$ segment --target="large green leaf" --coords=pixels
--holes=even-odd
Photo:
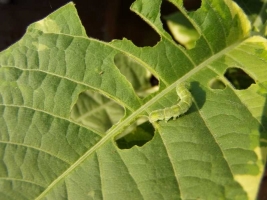
[[[182,0],[170,0],[181,12],[198,32],[199,38],[194,48],[187,50],[176,44],[163,28],[160,18],[160,10],[161,0],[136,0],[131,9],[151,25],[162,38],[155,47],[137,47],[127,39],[117,40],[107,43],[87,37],[72,3],[68,4],[46,18],[30,26],[21,40],[0,54],[0,157],[0,199],[171,199],[255,199],[265,164],[267,145],[266,133],[267,119],[266,87],[267,77],[267,44],[265,38],[258,36],[250,36],[251,28],[249,20],[240,8],[230,0],[203,0],[201,8],[194,12],[187,12],[183,7]],[[155,132],[153,139],[142,147],[135,146],[130,149],[119,149],[113,139],[142,116],[148,116],[152,110],[168,107],[177,103],[177,95],[175,91],[177,84],[186,81],[190,83],[193,100],[193,105],[186,114],[175,120],[154,122]],[[80,94],[88,90],[97,92],[110,98],[125,108],[125,113],[122,119],[105,132],[74,120],[70,114]],[[124,54],[152,73],[161,82],[158,92],[141,99],[137,94],[135,86],[131,84],[116,65],[114,60],[118,54]],[[256,83],[244,90],[236,90],[224,76],[225,70],[233,67],[240,68],[252,77]],[[213,80],[223,82],[225,89],[212,89]]]

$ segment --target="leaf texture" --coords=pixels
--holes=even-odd
[[[150,25],[162,37],[156,46],[139,48],[127,39],[117,40],[107,43],[87,37],[78,17],[73,3],[69,3],[44,19],[29,26],[23,38],[11,47],[0,53],[0,182],[0,199],[161,199],[255,199],[262,175],[266,157],[266,96],[259,91],[266,91],[267,73],[267,43],[263,37],[250,35],[251,31],[250,21],[237,4],[229,0],[203,0],[201,8],[191,13],[184,9],[182,0],[170,0],[181,12],[193,26],[200,36],[193,49],[187,50],[173,41],[171,37],[163,28],[160,18],[161,0],[136,0],[131,9]],[[148,116],[153,110],[164,108],[177,103],[176,85],[185,81],[190,82],[193,99],[193,105],[186,114],[176,120],[154,122],[155,134],[152,140],[142,147],[135,147],[123,150],[118,148],[113,138],[141,116]],[[124,107],[125,114],[121,121],[105,132],[97,131],[74,120],[69,116],[80,93],[89,90],[105,95]],[[152,73],[160,82],[160,91],[145,98],[140,98],[132,85],[116,66],[114,60],[117,54],[124,54]],[[255,83],[246,90],[236,90],[224,76],[225,71],[232,67],[241,68],[254,79]],[[225,84],[225,89],[211,89],[210,84],[216,78]]]

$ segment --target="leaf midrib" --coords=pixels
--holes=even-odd
[[[235,43],[222,50],[205,61],[203,62],[183,76],[178,80],[173,83],[160,92],[149,101],[143,105],[138,109],[130,115],[126,119],[116,126],[112,127],[101,140],[90,149],[83,155],[74,163],[62,174],[49,185],[36,199],[37,200],[42,198],[59,182],[78,166],[86,159],[106,142],[113,138],[118,134],[126,127],[130,125],[132,121],[133,121],[142,113],[147,110],[148,107],[155,103],[161,98],[175,88],[179,83],[183,82],[190,77],[195,74],[206,66],[210,63],[212,62],[233,49],[249,38],[250,37],[247,37]]]

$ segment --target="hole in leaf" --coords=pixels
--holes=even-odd
[[[154,129],[152,125],[147,120],[147,118],[139,118],[135,123],[131,125],[122,133],[116,137],[116,141],[117,145],[120,149],[129,149],[133,147],[134,145],[141,146],[142,146],[152,139],[154,135]]]
[[[71,118],[78,123],[90,128],[91,129],[96,131],[102,133],[106,132],[110,127],[118,122],[124,115],[124,108],[114,101],[97,92],[89,91],[85,91],[79,95],[79,97],[71,112]]]
[[[182,5],[183,3],[184,8],[188,11],[194,11],[200,8],[201,6],[201,0],[183,0]],[[164,1],[162,2],[161,11],[162,15],[168,15],[172,13],[177,12],[177,7],[173,4],[168,1]]]
[[[117,54],[114,59],[114,61],[119,70],[132,85],[137,95],[141,98],[143,98],[154,92],[153,87],[152,89],[151,79],[152,75],[148,70],[131,58],[123,54]]]
[[[150,84],[153,86],[158,86],[159,85],[159,81],[155,76],[151,75],[150,80]]]
[[[125,37],[126,38],[130,40],[136,45],[140,47],[147,46],[153,46],[157,44],[160,39],[160,37],[153,28],[149,25],[137,15],[129,9],[134,0],[122,0],[124,1],[120,1],[119,0],[120,4],[116,21],[115,25],[114,23],[116,29],[116,33],[114,38],[121,39]],[[110,2],[112,2],[110,6],[111,10],[113,8],[112,3],[113,5],[113,1]]]
[[[91,37],[100,39],[108,42],[114,39],[118,39],[127,38],[135,44],[139,46],[154,46],[160,39],[159,35],[143,20],[139,16],[132,12],[131,13],[130,7],[134,0],[118,0],[106,1],[100,0],[102,1],[75,1],[76,6],[80,17],[88,35]],[[53,8],[55,3],[53,1]]]
[[[195,10],[194,11],[200,8],[201,6],[201,0],[184,0],[184,7],[189,11]]]
[[[188,19],[179,11],[177,11],[177,9],[174,5],[164,1],[163,5],[162,6],[162,10],[163,22],[165,30],[168,30],[169,33],[177,43],[183,46],[187,49],[192,49],[195,45],[196,41],[199,37],[199,35],[197,31]],[[195,10],[199,8],[201,3],[200,1],[183,1],[185,9],[190,10]]]
[[[211,80],[209,84],[210,88],[213,89],[223,89],[227,86],[218,78],[215,78]]]
[[[246,73],[246,72],[239,68],[234,67],[232,68],[228,68],[224,75],[229,82],[231,82],[231,83],[235,88],[239,90],[246,89],[252,84],[256,82]]]

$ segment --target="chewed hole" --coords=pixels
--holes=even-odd
[[[139,118],[135,123],[131,125],[122,133],[115,138],[116,140],[117,146],[121,149],[129,149],[136,145],[140,147],[144,145],[152,139],[154,135],[154,128],[147,120],[147,118]]]
[[[249,76],[246,72],[239,68],[233,67],[232,68],[228,68],[224,75],[229,82],[237,89],[239,90],[246,89],[252,84],[255,83],[254,79]]]
[[[195,10],[194,11],[200,8],[201,6],[201,0],[184,0],[184,7],[189,11]]]
[[[223,89],[227,86],[218,78],[213,78],[215,79],[212,79],[209,83],[210,88],[213,89]]]
[[[199,34],[190,21],[179,11],[177,11],[178,9],[172,4],[166,1],[164,1],[162,5],[162,12],[164,27],[170,34],[177,43],[183,46],[187,49],[191,49],[195,47],[196,42],[199,38],[200,36]],[[196,10],[200,7],[201,3],[201,1],[184,1],[184,6],[186,10]]]
[[[79,95],[79,97],[71,112],[71,116],[72,120],[100,133],[106,132],[110,127],[118,122],[124,115],[124,108],[114,101],[97,92],[89,91],[85,91]]]
[[[159,81],[155,76],[151,75],[150,80],[150,84],[153,86],[158,86],[159,85]]]
[[[154,92],[153,88],[154,84],[157,85],[158,81],[154,76],[152,84],[152,74],[145,68],[133,59],[123,54],[117,54],[114,59],[115,64],[128,81],[130,82],[136,93],[140,98],[143,98]]]
[[[116,13],[117,13],[116,20],[113,20],[114,17],[110,16],[111,15],[106,15],[107,20],[107,24],[111,21],[115,21],[112,25],[108,25],[111,29],[115,29],[115,37],[111,38],[114,39],[114,38],[119,39],[126,38],[130,40],[136,45],[140,47],[150,46],[154,46],[155,45],[160,41],[160,37],[156,31],[147,23],[139,17],[133,12],[129,9],[131,5],[133,2],[133,0],[125,0],[121,1],[107,1],[110,5],[109,4],[111,14],[113,12],[114,14],[114,4],[115,2],[119,2],[119,9]]]

